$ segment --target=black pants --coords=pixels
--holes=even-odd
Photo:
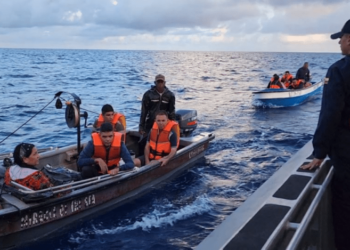
[[[93,165],[89,166],[83,166],[81,169],[81,175],[83,179],[91,178],[96,176],[100,175],[99,171],[100,169],[101,168],[97,165]]]
[[[348,180],[339,174],[338,175],[336,170],[332,181],[332,210],[334,231],[335,243],[337,250],[350,250],[350,184]]]

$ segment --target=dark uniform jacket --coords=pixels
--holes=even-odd
[[[175,96],[166,86],[163,93],[161,94],[158,93],[155,86],[152,86],[150,90],[149,90],[143,95],[140,121],[139,125],[139,129],[148,132],[152,128],[157,111],[162,110],[168,111],[167,112],[170,120],[175,120]]]
[[[348,55],[343,58],[332,65],[328,70],[325,81],[323,92],[322,104],[317,128],[313,140],[314,151],[313,155],[319,159],[323,159],[328,155],[335,160],[335,158],[345,160],[346,162],[350,162],[350,55]],[[346,170],[350,172],[350,167]]]
[[[296,78],[299,79],[305,80],[305,82],[308,82],[310,79],[310,72],[308,68],[300,67],[302,68],[299,68],[296,74]]]

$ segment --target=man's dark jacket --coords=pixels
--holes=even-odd
[[[302,67],[300,68],[299,68],[296,74],[296,78],[298,79],[305,80],[305,82],[308,82],[310,79],[310,72],[308,68]]]
[[[152,128],[154,121],[156,113],[160,110],[165,110],[168,114],[169,119],[175,120],[175,95],[166,87],[162,94],[158,93],[155,86],[152,86],[150,90],[149,90],[143,95],[140,121],[139,125],[139,129],[148,132]]]

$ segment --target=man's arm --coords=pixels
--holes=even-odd
[[[169,154],[166,156],[158,160],[161,162],[161,166],[165,166],[172,157],[176,154],[177,150],[177,134],[173,131],[172,130],[172,135],[170,137],[171,150]]]
[[[148,91],[143,95],[142,102],[141,113],[139,125],[139,131],[142,135],[145,131],[145,128],[146,118],[149,111],[148,109],[149,101],[148,95]]]
[[[78,160],[77,165],[80,167],[93,165],[95,162],[95,161],[92,157],[94,154],[94,147],[92,141],[89,141],[80,154]]]
[[[120,155],[123,160],[125,164],[119,167],[121,171],[122,170],[126,170],[134,168],[134,163],[128,150],[123,141],[121,144],[121,150]]]
[[[118,132],[124,132],[125,130],[124,126],[121,124],[122,123],[118,121],[115,126],[115,131]]]
[[[150,160],[149,161],[150,148],[149,141],[147,141],[144,151],[145,163],[146,165],[149,164]]]
[[[313,154],[315,158],[320,159],[324,159],[330,151],[331,145],[334,141],[341,122],[342,113],[344,109],[345,103],[345,96],[346,88],[345,83],[337,67],[333,66],[329,70],[326,77],[330,79],[327,85],[326,83],[323,88],[323,94],[320,114],[318,123],[313,140],[314,151]]]
[[[92,141],[89,141],[88,143],[81,153],[80,152],[79,158],[77,164],[79,167],[90,166],[95,165],[93,164],[98,164],[102,172],[103,173],[107,173],[108,168],[106,163],[100,158],[95,158],[97,159],[92,158],[94,154],[94,147]]]

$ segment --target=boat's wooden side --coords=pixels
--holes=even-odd
[[[9,249],[25,242],[31,242],[51,234],[59,229],[69,225],[83,218],[96,216],[107,211],[123,204],[127,201],[147,191],[153,186],[157,185],[166,180],[175,176],[192,165],[200,158],[204,156],[204,152],[208,147],[210,141],[215,138],[213,134],[201,134],[197,136],[186,138],[181,138],[181,148],[166,166],[160,167],[159,161],[153,162],[148,165],[142,167],[115,177],[109,177],[104,180],[94,181],[94,184],[72,190],[72,192],[61,197],[51,198],[45,201],[38,203],[31,203],[27,204],[9,194],[3,194],[1,198],[3,209],[0,209],[0,241],[1,249]],[[75,160],[73,156],[77,149],[73,146],[71,147],[51,150],[42,154],[41,164],[49,163],[58,166],[65,165],[75,169]]]

